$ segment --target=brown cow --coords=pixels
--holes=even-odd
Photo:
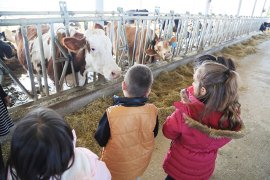
[[[142,33],[142,29],[140,28],[139,28],[137,37],[136,46],[135,59],[137,63],[142,63],[143,53],[145,53],[146,57],[146,63],[150,63],[156,60],[169,60],[172,56],[172,44],[177,42],[175,37],[173,37],[169,40],[162,40],[158,39],[157,35],[155,33],[154,39],[151,43],[151,39],[148,39],[145,41],[146,37],[147,30],[144,30],[143,39],[143,41],[140,48],[140,41]],[[127,24],[125,25],[124,26],[126,31],[127,41],[130,58],[131,59],[132,57],[136,32],[136,26]],[[114,43],[114,48],[113,50],[115,55],[116,44],[117,34],[117,23],[115,23],[114,28],[115,35],[113,45]],[[109,22],[105,28],[106,34],[110,35],[112,26]],[[150,30],[149,34],[151,35],[148,37],[152,37],[154,31]],[[146,42],[147,43],[145,47],[145,42]],[[152,58],[150,60],[150,57],[154,57]],[[146,49],[143,48],[146,47]],[[139,51],[141,50],[142,52]]]

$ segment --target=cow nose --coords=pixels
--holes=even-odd
[[[164,55],[165,59],[166,59],[170,58],[172,54],[168,52],[166,53],[164,53]]]
[[[119,78],[121,74],[121,72],[116,70],[114,71],[112,71],[111,74],[112,78],[115,79]]]

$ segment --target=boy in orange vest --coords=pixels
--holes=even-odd
[[[105,162],[112,175],[112,180],[133,180],[138,179],[146,169],[150,161],[152,153],[154,149],[154,137],[156,137],[158,133],[158,111],[155,105],[147,103],[148,97],[150,93],[153,82],[153,76],[150,68],[144,65],[139,64],[133,66],[128,70],[122,83],[122,90],[125,97],[119,98],[121,97],[114,96],[114,105],[107,108],[99,123],[97,130],[95,134],[95,138],[101,147],[103,147],[101,159]]]

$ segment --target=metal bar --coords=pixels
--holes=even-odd
[[[64,19],[64,21],[66,36],[70,37],[68,36],[70,36],[69,29],[69,16],[68,14],[66,2],[61,1],[59,2],[61,13],[62,11],[62,16]],[[71,67],[72,72],[73,84],[73,86],[77,87],[78,85],[78,81],[77,83],[76,77],[73,61],[72,61],[73,59],[71,58],[69,58],[67,59],[71,61],[65,63],[65,67],[66,65],[67,67],[69,62]],[[66,72],[63,72],[61,76],[61,78],[66,75]],[[69,57],[72,57],[71,51],[70,53],[68,50]],[[60,84],[61,90],[63,83],[62,85],[60,80]]]
[[[144,31],[145,27],[144,29],[145,25],[145,22],[147,21],[142,21],[141,34],[140,38],[140,42],[138,43],[140,43],[139,47],[140,47],[137,59],[137,63],[140,63],[140,60],[142,65],[144,63],[144,59],[142,59],[144,58],[140,59],[141,57],[141,53],[143,58],[143,53],[145,53],[141,51],[143,51],[143,46],[144,36],[145,32],[144,34],[145,29]]]
[[[53,61],[54,77],[54,83],[56,87],[56,91],[57,93],[60,92],[59,79],[56,61],[56,55],[55,42],[54,44],[55,40],[54,27],[52,23],[50,25],[51,29],[50,27],[51,43],[52,41],[51,45],[52,61]]]
[[[25,51],[25,55],[27,63],[29,75],[31,84],[31,88],[34,96],[34,100],[35,100],[39,99],[37,97],[37,92],[35,86],[34,80],[33,69],[30,56],[29,50],[29,46],[27,36],[27,31],[25,27],[26,26],[22,26],[21,28],[23,39],[24,47]]]
[[[62,89],[63,84],[66,74],[67,69],[69,64],[69,56],[68,54],[61,45],[57,39],[55,39],[56,46],[58,47],[60,51],[63,55],[65,59],[65,62],[62,72],[59,82],[60,89]],[[57,63],[60,63],[60,61],[57,61]]]
[[[12,80],[16,83],[29,98],[33,99],[34,97],[34,95],[29,92],[28,91],[20,82],[16,77],[16,76],[8,67],[3,61],[0,57],[0,66],[4,68],[5,71],[7,71]]]
[[[0,17],[3,16],[17,16],[26,15],[24,16],[33,15],[61,15],[61,12],[59,11],[1,11],[0,13]],[[118,12],[116,11],[84,11],[68,11],[68,14],[71,15],[76,15],[87,14],[87,15],[94,14],[92,15],[99,14],[118,14]]]
[[[45,90],[46,96],[49,96],[49,90],[47,78],[47,72],[45,60],[44,51],[42,36],[41,26],[39,23],[37,26],[37,33],[39,42],[40,50],[40,57],[42,69],[42,72],[44,80]]]
[[[137,42],[139,30],[139,22],[140,24],[139,20],[136,20],[136,28],[134,42],[133,49],[132,58],[132,62],[131,66],[134,65],[135,58],[137,46]]]

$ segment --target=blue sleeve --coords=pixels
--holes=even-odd
[[[110,128],[107,116],[107,115],[106,111],[103,115],[103,116],[100,121],[96,132],[94,137],[95,137],[96,140],[101,147],[105,147],[108,142],[108,141],[110,137]]]
[[[1,56],[2,59],[5,55],[7,58],[11,58],[13,54],[12,49],[10,45],[2,41],[0,41],[1,54],[0,52]]]

